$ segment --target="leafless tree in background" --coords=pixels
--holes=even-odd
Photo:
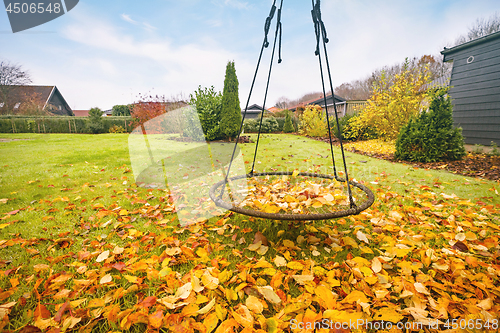
[[[498,12],[495,13],[487,19],[483,18],[477,19],[473,26],[470,27],[468,33],[457,38],[453,46],[459,45],[493,33],[500,31],[500,16]]]
[[[0,61],[0,103],[4,103],[6,107],[3,109],[9,109],[7,104],[8,104],[7,98],[13,86],[18,85],[26,85],[32,82],[29,72],[23,69],[22,66],[5,61]]]

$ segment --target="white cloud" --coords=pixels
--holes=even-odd
[[[121,18],[127,22],[131,23],[135,25],[137,25],[140,23],[136,21],[131,18],[130,15],[125,14],[121,14]]]

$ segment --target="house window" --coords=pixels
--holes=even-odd
[[[18,109],[19,108],[21,103],[16,103],[14,107],[14,109]]]
[[[6,104],[3,102],[1,103],[0,104],[0,108],[1,108]]]
[[[62,106],[60,105],[58,106],[59,110],[62,110]]]

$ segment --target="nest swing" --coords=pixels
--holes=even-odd
[[[323,91],[333,169],[333,175],[303,172],[255,172],[255,163],[260,140],[263,116],[264,112],[261,114],[258,133],[251,171],[247,174],[229,177],[235,154],[262,57],[264,49],[269,46],[268,35],[273,18],[277,9],[277,21],[269,71],[263,106],[264,111],[268,91],[277,42],[279,41],[278,51],[279,55],[278,63],[282,63],[281,54],[281,41],[282,29],[281,16],[283,0],[278,10],[274,1],[270,13],[265,22],[265,35],[245,109],[239,132],[225,178],[212,186],[209,191],[210,198],[218,206],[237,213],[262,218],[280,220],[294,220],[298,221],[331,219],[358,214],[372,205],[374,201],[374,195],[370,189],[354,180],[349,179],[338,118],[326,45],[329,42],[324,24],[321,17],[320,0],[312,1],[312,17],[314,24],[316,39],[316,46],[315,55],[318,57]],[[328,108],[323,67],[323,62],[319,46],[322,45],[330,87],[339,138],[345,178],[339,176],[336,168],[332,140],[332,132],[328,115]]]

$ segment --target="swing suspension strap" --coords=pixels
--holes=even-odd
[[[343,147],[342,135],[339,120],[336,104],[328,56],[326,45],[329,41],[324,23],[321,17],[320,0],[316,0],[316,4],[314,4],[314,0],[312,0],[312,4],[313,8],[311,12],[315,28],[316,40],[316,48],[315,55],[318,56],[321,78],[327,122],[329,137],[331,155],[335,179],[341,182],[346,182],[347,186],[351,209],[356,207],[353,198],[347,170],[345,155]],[[345,179],[340,178],[337,173],[333,149],[332,136],[329,116],[326,92],[320,48],[320,41],[322,41],[324,52],[327,71],[330,87],[332,101],[337,125],[338,133],[337,133],[340,145],[344,169]]]
[[[341,129],[340,130],[338,115],[333,90],[333,86],[326,45],[329,41],[324,23],[321,18],[320,0],[316,0],[316,4],[312,1],[313,10],[311,11],[316,35],[316,47],[315,54],[319,59],[320,70],[327,122],[332,160],[335,180],[342,182],[345,181],[347,185],[351,208],[356,208],[350,186],[342,140]],[[322,41],[330,86],[331,93],[338,131],[338,136],[340,143],[344,168],[345,180],[339,177],[336,170],[333,148],[330,121],[328,115],[328,109],[322,63],[320,51],[320,41]],[[278,9],[275,35],[264,98],[263,105],[263,110],[260,117],[259,128],[253,160],[250,175],[254,175],[256,158],[260,139],[263,119],[274,59],[277,41],[279,40],[278,55],[278,63],[282,63],[281,52],[282,29],[281,16],[283,0],[281,0],[280,8]],[[276,0],[274,0],[270,13],[266,20],[264,28],[265,35],[253,79],[239,131],[237,136],[232,155],[225,178],[224,184],[227,184],[235,153],[241,134],[244,122],[262,58],[264,48],[269,47],[268,35],[273,18],[276,11]],[[223,185],[219,194],[219,200],[223,196],[225,188]]]
[[[244,121],[246,117],[250,101],[255,84],[257,75],[259,70],[262,59],[263,52],[265,48],[269,46],[268,38],[268,34],[273,17],[276,10],[276,0],[274,0],[269,16],[266,19],[264,30],[265,30],[265,35],[264,40],[262,44],[259,56],[253,78],[249,94],[247,100],[245,108],[240,126],[231,157],[226,175],[225,174],[224,184],[227,184],[230,172],[235,155],[238,143],[242,132]],[[219,200],[223,195],[225,190],[225,186],[222,186],[219,195]],[[281,7],[278,11],[278,18],[281,19]],[[280,42],[281,40],[281,22],[279,22],[280,28]],[[281,5],[282,7],[283,0],[281,0]],[[253,166],[251,172],[253,174]],[[280,52],[280,59],[281,57],[281,50]],[[280,49],[281,47],[281,41],[280,43]],[[259,135],[260,133],[260,127],[259,129]],[[272,61],[271,64],[272,67]],[[257,143],[258,146],[258,140]]]

